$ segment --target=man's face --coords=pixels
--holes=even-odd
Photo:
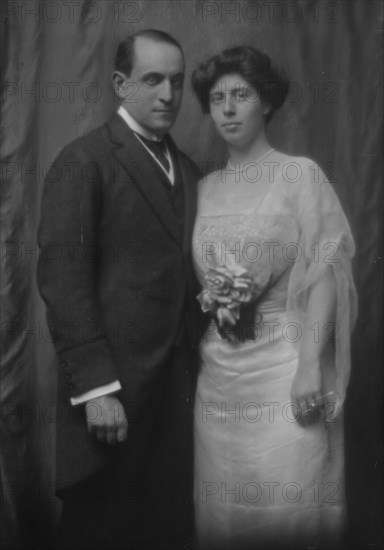
[[[171,44],[159,42],[143,37],[138,37],[135,41],[135,49],[132,72],[130,76],[125,78],[119,94],[123,99],[122,105],[137,122],[150,131],[160,136],[168,132],[176,120],[182,98],[184,75],[184,58],[179,48]]]

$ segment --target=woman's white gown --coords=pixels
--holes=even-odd
[[[234,549],[316,547],[337,547],[345,517],[345,502],[343,482],[343,440],[342,407],[349,376],[350,361],[349,352],[350,334],[356,315],[356,296],[349,262],[355,250],[348,223],[333,189],[316,163],[307,158],[288,156],[273,150],[241,173],[232,167],[213,173],[199,183],[199,201],[193,244],[195,268],[202,284],[208,267],[236,263],[248,269],[262,290],[270,279],[279,281],[263,298],[256,312],[258,322],[255,338],[242,343],[231,343],[221,338],[212,320],[201,343],[201,361],[195,407],[195,501],[197,534],[200,548]],[[337,291],[336,323],[326,328],[327,350],[322,362],[323,394],[327,394],[325,409],[320,422],[303,428],[294,418],[296,410],[290,398],[291,385],[298,363],[308,292],[312,284],[329,268],[333,269]],[[320,336],[316,325],[311,328],[315,344]]]

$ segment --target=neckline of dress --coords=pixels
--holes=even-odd
[[[251,162],[257,164],[265,158],[275,150],[274,148],[271,148],[260,157],[256,160]],[[238,169],[236,165],[240,164],[236,162],[234,167],[229,157],[227,164],[227,167],[233,170],[241,172],[242,170],[242,168]]]

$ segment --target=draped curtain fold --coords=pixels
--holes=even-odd
[[[204,0],[94,0],[1,0],[2,96],[1,108],[2,186],[1,261],[2,275],[1,304],[1,329],[2,351],[1,376],[0,467],[2,522],[2,548],[44,548],[50,545],[60,511],[60,503],[54,495],[54,446],[56,362],[42,302],[36,289],[35,276],[38,249],[36,237],[42,186],[49,167],[64,144],[104,122],[117,106],[111,85],[114,55],[118,40],[140,28],[158,28],[171,33],[184,47],[188,69],[182,109],[172,134],[180,147],[204,169],[213,168],[225,160],[225,152],[208,117],[202,115],[189,85],[190,72],[197,63],[228,46],[249,44],[268,53],[291,77],[289,97],[268,128],[273,145],[289,153],[313,157],[325,169],[349,218],[357,247],[354,269],[361,311],[353,340],[353,368],[346,408],[346,475],[351,541],[358,545],[378,547],[381,534],[379,465],[382,445],[381,386],[382,326],[381,322],[382,204],[382,132],[383,56],[382,41],[383,3],[378,0],[291,0],[208,1]]]

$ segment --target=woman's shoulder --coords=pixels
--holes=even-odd
[[[274,161],[281,165],[283,171],[288,169],[294,166],[298,167],[303,170],[308,171],[313,167],[317,167],[319,165],[312,158],[300,155],[293,155],[289,154],[279,151],[275,150]]]
[[[285,187],[294,192],[307,187],[317,188],[317,183],[323,183],[327,180],[326,176],[317,162],[310,157],[297,155],[292,155],[276,151],[276,154],[273,160],[277,165],[279,169],[274,173],[279,173],[281,180]]]
[[[279,153],[274,160],[280,165],[279,176],[279,185],[282,192],[290,202],[294,210],[298,211],[322,200],[323,195],[333,197],[334,193],[326,175],[315,160],[307,156],[291,155],[283,153]]]

